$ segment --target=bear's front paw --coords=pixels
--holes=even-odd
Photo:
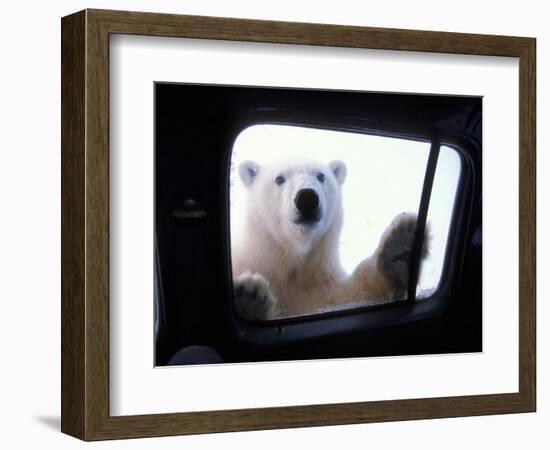
[[[404,288],[408,285],[409,273],[409,262],[415,236],[417,223],[417,216],[413,213],[402,213],[394,218],[382,237],[377,254],[377,266],[380,271],[390,278],[398,283],[400,287]],[[421,256],[421,262],[428,255],[430,234],[428,223],[426,225]]]
[[[238,314],[245,319],[254,320],[266,320],[275,318],[277,315],[276,301],[269,286],[269,282],[261,275],[257,273],[254,274],[247,272],[234,279],[234,292],[235,308]]]

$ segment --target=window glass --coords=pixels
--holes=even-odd
[[[438,288],[443,268],[443,264],[446,251],[455,199],[461,172],[461,160],[457,151],[447,146],[441,146],[434,178],[427,219],[430,229],[430,253],[423,263],[417,290],[417,299],[426,298],[433,294]]]
[[[355,133],[284,125],[254,125],[242,131],[234,143],[230,172],[230,204],[232,255],[235,281],[246,272],[253,277],[257,271],[265,279],[272,290],[278,290],[276,300],[283,306],[277,317],[305,314],[339,308],[404,299],[404,295],[378,286],[361,295],[361,288],[357,288],[348,300],[340,298],[336,302],[320,299],[323,295],[311,287],[312,269],[309,255],[319,250],[324,256],[317,262],[319,273],[338,260],[347,279],[333,282],[350,284],[356,270],[369,257],[381,253],[380,245],[390,225],[402,213],[417,214],[430,147],[430,143]],[[426,297],[433,293],[439,284],[460,168],[460,159],[455,151],[447,147],[442,147],[435,177],[428,217],[430,232],[429,256],[424,260],[417,290],[419,297]],[[318,250],[324,244],[322,237],[331,229],[329,217],[332,211],[341,208],[343,221],[336,248]],[[303,255],[287,260],[281,257],[281,251]],[[407,257],[396,252],[395,267]],[[313,239],[309,233],[313,228],[322,229]],[[258,285],[259,300],[266,300],[262,296],[262,285]],[[320,219],[311,211],[314,206],[319,210]],[[300,295],[295,294],[301,283],[303,288]],[[304,271],[308,272],[308,280],[301,278]],[[300,222],[302,215],[306,217],[306,225]],[[271,239],[272,244],[264,247],[264,242]],[[309,307],[295,306],[307,302]],[[330,189],[335,189],[341,193],[335,195]]]

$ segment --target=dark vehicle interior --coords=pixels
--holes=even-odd
[[[482,99],[478,97],[377,93],[346,91],[159,83],[155,83],[155,335],[156,343],[155,366],[175,365],[449,353],[482,351]],[[229,167],[233,143],[241,131],[254,124],[283,124],[404,138],[431,143],[430,159],[436,161],[440,144],[452,147],[460,154],[462,167],[439,288],[429,298],[418,301],[415,295],[417,265],[414,260],[422,241],[415,242],[411,255],[411,278],[407,301],[261,322],[247,321],[238,316],[233,309],[229,214]],[[433,169],[428,162],[419,212],[419,228],[423,227],[428,206]]]

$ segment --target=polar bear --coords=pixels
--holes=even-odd
[[[339,242],[343,221],[342,195],[341,188],[346,178],[347,168],[343,161],[333,161],[328,166],[311,160],[291,160],[261,165],[250,160],[239,164],[238,172],[247,194],[243,233],[244,239],[232,245],[232,260],[235,309],[241,317],[252,320],[262,320],[313,313],[335,306],[367,300],[380,301],[404,299],[408,281],[408,257],[413,244],[417,221],[414,213],[402,213],[394,219],[384,233],[374,254],[361,262],[351,275],[346,274],[340,264]],[[425,238],[421,258],[426,258],[428,245]]]

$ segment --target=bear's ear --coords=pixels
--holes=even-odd
[[[252,161],[243,161],[239,166],[239,174],[245,186],[250,186],[254,181],[259,171],[260,166],[256,163]]]
[[[330,162],[329,166],[339,184],[343,184],[345,180],[347,172],[347,168],[344,162],[343,162],[339,160],[335,160],[335,161]]]

